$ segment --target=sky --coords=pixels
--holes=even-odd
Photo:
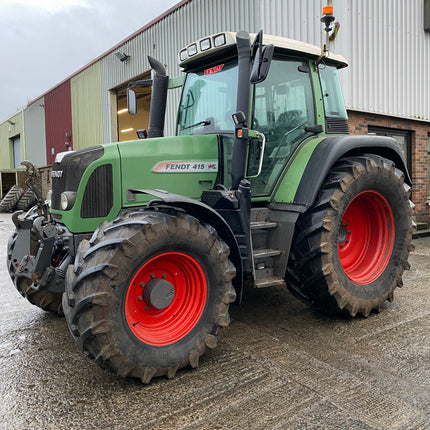
[[[0,0],[0,44],[3,53],[0,62],[0,123],[26,105],[28,101],[33,100],[87,64],[181,1],[179,0]]]

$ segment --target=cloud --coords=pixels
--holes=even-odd
[[[25,105],[28,101],[36,98],[112,47],[160,14],[176,4],[179,0],[159,0],[152,2],[135,0],[0,0],[0,39],[3,49],[2,66],[0,70],[0,121],[12,114],[17,109]]]
[[[19,7],[19,6],[43,11],[47,12],[51,14],[57,14],[61,13],[66,12],[74,8],[91,8],[91,6],[87,0],[19,0],[2,0],[2,2],[0,5],[0,11],[6,11],[11,10],[12,7]]]

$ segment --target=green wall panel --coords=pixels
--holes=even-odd
[[[5,170],[14,169],[14,165],[13,146],[12,139],[18,136],[20,137],[21,145],[21,160],[24,160],[26,152],[25,149],[24,123],[23,118],[23,111],[19,111],[18,113],[12,116],[7,120],[0,124],[0,169]]]
[[[73,122],[73,149],[77,150],[100,144],[101,144],[103,139],[102,124],[102,103],[101,86],[100,63],[97,62],[71,79],[72,120]]]

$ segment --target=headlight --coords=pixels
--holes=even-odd
[[[200,41],[200,47],[201,51],[205,51],[211,48],[211,43],[210,38],[207,38]]]
[[[60,204],[61,210],[68,210],[72,208],[75,202],[76,198],[76,192],[66,191],[60,194]]]
[[[187,51],[186,49],[182,49],[184,50],[180,51],[179,55],[180,61],[183,61],[187,59],[188,57]]]
[[[222,33],[214,37],[214,46],[217,47],[221,46],[226,44],[226,39],[225,34]]]
[[[193,45],[188,46],[187,51],[188,56],[192,56],[197,54],[197,45],[195,44],[191,44]]]

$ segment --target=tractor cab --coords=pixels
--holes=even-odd
[[[260,133],[248,135],[252,138],[245,152],[246,163],[244,175],[252,184],[253,197],[263,197],[271,194],[280,175],[297,148],[307,139],[325,131],[329,133],[348,134],[347,117],[338,76],[338,69],[347,66],[344,57],[331,54],[315,65],[321,53],[317,47],[305,43],[278,37],[259,34],[249,36],[255,39],[251,48],[243,55],[248,62],[244,67],[249,69],[248,73],[239,73],[240,61],[237,46],[237,33],[226,32],[210,36],[190,44],[179,52],[180,65],[186,73],[177,121],[177,135],[218,134],[223,159],[219,163],[224,166],[223,186],[231,187],[233,155],[237,128],[233,116],[238,110],[238,102],[246,108],[244,120],[249,128]],[[248,99],[242,97],[244,76],[248,76]],[[257,68],[260,62],[265,65],[265,71],[259,75]],[[260,54],[260,50],[270,48],[270,53]],[[262,139],[266,140],[262,151]]]

